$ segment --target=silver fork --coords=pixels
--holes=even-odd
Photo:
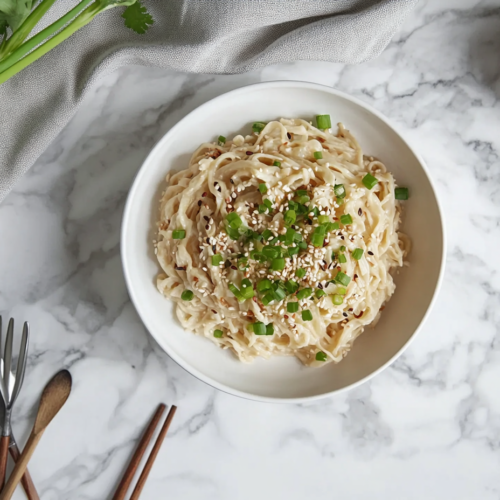
[[[11,416],[13,406],[17,398],[23,382],[27,359],[27,353],[29,341],[29,326],[27,322],[24,323],[22,336],[14,384],[11,384],[12,375],[11,371],[12,363],[12,351],[14,324],[14,320],[11,318],[8,325],[5,341],[5,348],[2,350],[2,319],[0,315],[0,355],[2,363],[1,370],[1,382],[0,387],[5,410],[2,431],[2,436],[0,439],[0,487],[3,488],[5,477],[8,453],[11,437]]]

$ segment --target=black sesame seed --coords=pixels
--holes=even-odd
[[[287,131],[287,136],[290,141],[292,137],[290,133],[288,132]]]
[[[205,227],[206,230],[209,230],[210,228],[211,227],[207,224]]]
[[[231,266],[231,262],[228,260],[226,260],[225,263],[225,268],[227,268]]]
[[[346,317],[348,316],[348,314],[344,312],[343,311],[343,316]]]
[[[204,219],[208,222],[209,221],[209,217],[208,216],[204,216]]]
[[[206,241],[209,245],[210,243],[210,238],[208,238],[210,237],[206,238]]]
[[[359,216],[363,215],[361,214],[363,213],[361,208],[359,208],[358,213]]]
[[[186,267],[175,266],[175,269],[181,271],[186,271]]]
[[[372,251],[368,251],[368,254],[373,256],[374,255]]]
[[[198,202],[198,206],[201,206],[202,205],[202,201],[200,199]]]
[[[345,239],[343,235],[340,236],[343,241]]]
[[[216,245],[213,245],[212,248],[214,255],[216,252]]]
[[[232,179],[230,179],[230,181],[233,185],[234,184],[234,180]]]
[[[323,285],[320,283],[318,283],[318,288],[323,289]]]

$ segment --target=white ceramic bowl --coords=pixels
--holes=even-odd
[[[429,312],[442,279],[445,247],[442,218],[435,192],[422,160],[388,122],[386,118],[360,101],[327,87],[303,82],[278,81],[247,86],[222,95],[202,105],[179,122],[159,141],[142,166],[130,191],[123,219],[121,247],[124,272],[130,296],[146,327],[163,349],[180,365],[199,379],[225,392],[259,401],[294,402],[317,399],[358,385],[372,377],[393,362],[415,336]],[[307,368],[294,358],[259,359],[249,366],[240,362],[227,350],[222,350],[206,339],[183,330],[174,315],[172,303],[159,294],[155,286],[155,277],[159,270],[152,244],[158,212],[158,199],[164,188],[164,178],[168,171],[185,168],[192,153],[200,144],[221,135],[229,137],[241,132],[251,133],[251,122],[272,120],[281,117],[299,117],[311,120],[317,114],[331,114],[333,124],[341,121],[354,133],[366,153],[380,158],[394,175],[399,185],[408,186],[412,195],[406,203],[403,230],[412,238],[411,266],[402,270],[395,278],[397,288],[375,329],[368,328],[356,341],[349,355],[339,364],[328,364],[320,368]]]

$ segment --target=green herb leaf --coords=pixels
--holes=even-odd
[[[152,17],[147,10],[141,3],[139,0],[136,1],[136,2],[126,8],[122,15],[125,20],[125,25],[134,31],[139,34],[144,34],[154,22]]]

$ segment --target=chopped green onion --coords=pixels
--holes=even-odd
[[[285,259],[283,258],[276,258],[272,260],[271,264],[270,269],[274,271],[280,271],[284,269],[285,267]]]
[[[302,313],[302,320],[305,321],[311,321],[313,318],[312,314],[310,310],[303,310]]]
[[[315,294],[316,298],[318,298],[318,299],[322,297],[327,294],[323,291],[325,290],[320,289],[316,289]]]
[[[397,187],[395,190],[395,199],[398,200],[408,200],[409,196],[409,192],[408,188],[402,187]]]
[[[314,358],[318,361],[322,361],[323,362],[327,361],[327,354],[322,351],[320,351],[316,353],[316,357]]]
[[[347,289],[343,287],[337,286],[337,294],[340,295],[346,295],[347,291]]]
[[[248,258],[244,257],[239,259],[237,263],[240,270],[245,270],[248,266]]]
[[[312,294],[312,289],[310,288],[303,288],[303,289],[296,293],[297,299],[301,300],[308,297]]]
[[[360,260],[363,255],[363,249],[357,248],[352,252],[352,257],[356,260]]]
[[[254,324],[250,323],[246,325],[246,327],[248,330],[253,332],[253,325]]]
[[[271,240],[269,242],[270,245],[275,245],[279,242],[279,238],[277,237],[276,237]]]
[[[255,122],[254,124],[253,122],[252,128],[253,132],[259,133],[264,129],[267,124],[264,122]]]
[[[351,278],[344,273],[340,271],[339,271],[335,278],[335,281],[345,286],[348,286],[351,280]]]
[[[266,257],[270,259],[273,259],[278,258],[279,254],[279,253],[278,249],[272,246],[265,246],[262,250],[262,254]]]
[[[378,181],[374,176],[369,173],[368,173],[363,177],[362,181],[366,188],[367,187],[370,191],[378,182]]]
[[[293,201],[289,201],[288,204],[288,209],[291,210],[296,210],[298,207],[298,203],[297,203]]]
[[[175,239],[184,239],[186,235],[186,231],[182,229],[180,230],[174,230],[172,233],[172,238]]]
[[[350,214],[340,215],[340,220],[342,224],[347,225],[352,224],[352,217]]]
[[[337,184],[339,185],[334,185],[334,192],[337,198],[342,199],[346,196],[346,193],[345,188],[343,184]]]
[[[221,338],[223,335],[223,331],[218,329],[217,328],[214,332],[214,337],[219,338]]]
[[[240,228],[242,226],[243,222],[240,217],[236,212],[230,212],[232,213],[227,214],[226,219],[228,223],[231,228],[236,229]]]
[[[318,218],[318,222],[321,224],[326,224],[330,222],[330,219],[328,215],[319,215]]]
[[[273,205],[272,201],[268,199],[264,199],[263,202],[266,207],[270,210],[272,209],[272,205]]]
[[[236,229],[234,229],[229,226],[227,226],[226,229],[226,231],[231,240],[238,240],[240,237],[241,236],[238,230]]]
[[[294,237],[296,233],[295,229],[289,228],[286,231],[285,237],[284,241],[287,246],[290,246],[294,241]]]
[[[266,335],[269,336],[273,335],[274,333],[274,327],[272,323],[271,323],[266,326]]]
[[[266,335],[266,325],[263,324],[265,323],[260,322],[256,322],[254,323],[253,324],[253,332],[257,335]]]
[[[340,251],[345,252],[346,251],[346,247],[343,245],[340,247]]]
[[[248,278],[244,278],[241,282],[242,289],[243,288],[253,287],[251,282]]]
[[[286,293],[284,289],[278,286],[274,291],[274,296],[276,301],[280,301],[284,299],[286,297]]]
[[[336,258],[335,252],[332,252],[331,257],[331,261],[333,262]]]
[[[331,222],[326,225],[326,231],[329,232],[334,230],[338,230],[340,227],[338,222],[334,222],[334,223]]]
[[[287,280],[289,281],[285,282],[285,287],[287,291],[291,294],[295,293],[299,288],[299,284],[296,281],[292,280]]]
[[[298,245],[300,249],[306,249],[308,245],[307,244],[305,241],[300,241]]]
[[[241,301],[245,300],[245,299],[238,288],[232,283],[229,283],[228,286],[229,289],[238,300]]]
[[[226,137],[225,137],[221,135],[221,136],[218,137],[218,144],[222,146],[223,145],[226,143]]]
[[[262,234],[256,233],[258,232],[253,232],[252,238],[257,241],[262,241],[263,237]]]
[[[314,158],[317,159],[323,159],[323,155],[321,151],[315,151],[313,154]]]
[[[317,234],[321,236],[324,236],[326,232],[326,227],[323,225],[319,225],[321,226],[316,227],[313,234]]]
[[[316,115],[317,128],[323,130],[330,129],[331,127],[331,120],[330,115],[318,115],[317,117]]]
[[[292,313],[298,312],[299,306],[298,302],[288,302],[287,305],[287,312]]]
[[[342,295],[341,295],[336,294],[332,296],[332,301],[334,305],[340,305],[344,302],[342,301],[344,300]]]
[[[305,205],[298,203],[297,202],[297,206],[296,211],[298,215],[303,215],[308,213],[309,211],[308,207],[305,206]]]
[[[302,241],[302,234],[298,232],[295,232],[294,237],[294,241],[298,242]]]
[[[259,204],[258,208],[258,212],[260,213],[264,213],[268,211],[268,207],[267,206],[263,204]]]
[[[281,162],[276,160],[273,162],[273,166],[280,167],[281,167]]]
[[[303,204],[304,204],[310,201],[310,200],[309,196],[305,195],[301,196],[297,199],[298,203]]]
[[[287,210],[284,214],[284,221],[286,225],[291,225],[295,223],[296,219],[296,214],[295,210]]]
[[[270,290],[264,295],[262,299],[262,303],[266,306],[275,299],[273,290]]]
[[[303,189],[300,189],[295,192],[296,196],[300,197],[301,196],[307,195],[308,193],[308,191]]]
[[[193,299],[194,295],[194,293],[190,290],[184,290],[181,295],[181,299],[185,301],[190,301]]]
[[[219,254],[213,254],[211,258],[211,262],[213,266],[217,266],[223,261],[223,257]]]
[[[268,189],[266,184],[264,183],[260,183],[258,187],[259,190],[261,194],[263,194],[267,193]]]
[[[290,257],[299,253],[300,248],[297,246],[295,247],[289,247],[288,250],[288,254]]]
[[[267,229],[262,233],[263,239],[267,242],[271,237],[275,236],[274,235],[271,230]]]
[[[347,260],[345,256],[346,255],[340,254],[338,258],[339,263],[341,263],[342,264],[347,262]]]
[[[309,214],[311,211],[314,215],[314,217],[318,217],[320,214],[320,209],[319,211],[318,207],[313,207],[313,209],[309,210]]]
[[[312,235],[311,242],[314,247],[323,247],[324,241],[324,236],[315,233],[315,234]]]
[[[302,279],[306,274],[306,270],[302,268],[300,268],[296,270],[295,275],[296,276],[300,279]]]
[[[260,281],[259,281],[257,285],[257,290],[260,292],[271,289],[272,285],[272,282],[268,279],[264,279]]]

